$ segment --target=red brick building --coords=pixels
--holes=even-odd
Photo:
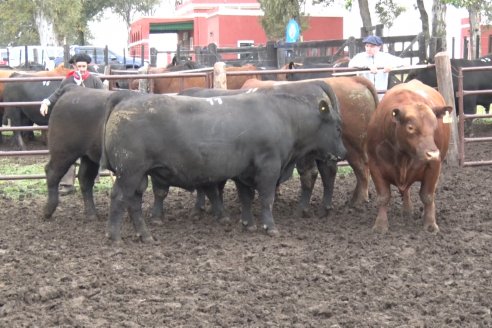
[[[176,3],[175,17],[160,18],[156,17],[145,17],[133,22],[130,29],[130,37],[129,52],[130,56],[139,56],[143,46],[144,52],[144,58],[148,59],[151,46],[160,51],[171,53],[175,51],[178,43],[182,46],[191,49],[195,47],[204,47],[211,43],[215,43],[219,47],[235,47],[253,45],[266,45],[267,39],[261,25],[260,19],[263,13],[257,0],[183,0],[180,4],[179,0]],[[308,19],[309,27],[301,33],[304,41],[320,40],[343,39],[343,17],[322,17],[311,15]]]

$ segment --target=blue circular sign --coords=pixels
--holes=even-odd
[[[299,40],[300,34],[300,28],[298,23],[294,19],[290,19],[286,27],[286,42],[296,42]]]

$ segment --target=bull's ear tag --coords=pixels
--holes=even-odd
[[[448,124],[452,123],[453,120],[452,119],[451,114],[450,116],[449,111],[446,111],[444,116],[443,117],[443,123]]]

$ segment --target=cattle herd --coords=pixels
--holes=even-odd
[[[356,180],[353,193],[346,205],[356,207],[369,200],[368,191],[371,176],[376,188],[378,213],[372,230],[385,233],[389,228],[387,214],[391,185],[396,186],[402,197],[404,213],[412,214],[409,189],[416,182],[420,182],[420,198],[424,207],[423,215],[424,229],[432,234],[438,232],[434,196],[442,162],[446,155],[450,134],[449,114],[452,110],[434,88],[415,80],[400,84],[389,90],[380,103],[373,85],[362,77],[320,77],[292,82],[278,74],[275,81],[261,81],[258,76],[237,76],[241,80],[228,79],[229,90],[206,89],[202,78],[175,85],[177,79],[156,79],[153,95],[130,90],[97,90],[68,85],[53,107],[48,121],[39,115],[38,107],[29,106],[7,110],[11,125],[24,125],[26,121],[49,126],[48,134],[50,158],[45,168],[49,198],[43,211],[44,220],[51,218],[59,202],[58,185],[63,175],[74,162],[80,159],[78,178],[86,215],[90,220],[97,217],[93,196],[93,187],[100,168],[108,169],[114,176],[108,222],[108,237],[115,242],[121,242],[122,217],[127,210],[136,232],[143,242],[154,241],[142,215],[142,197],[150,177],[154,194],[154,206],[151,220],[159,223],[164,217],[163,203],[171,186],[197,191],[196,211],[202,210],[205,196],[210,200],[216,220],[230,220],[223,202],[224,184],[229,180],[234,181],[241,206],[241,222],[247,232],[258,229],[251,209],[255,193],[259,194],[261,227],[269,236],[279,235],[272,213],[277,187],[297,170],[301,183],[298,215],[309,215],[309,201],[319,172],[323,186],[322,215],[330,213],[338,161],[346,160],[353,170]],[[51,94],[60,82],[45,83],[30,82],[0,83],[3,101],[39,101]],[[20,133],[16,141],[21,148],[25,147]],[[171,92],[181,92],[177,95],[165,95]]]

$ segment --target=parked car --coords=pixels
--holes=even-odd
[[[8,56],[6,55],[9,66],[14,67],[20,67],[25,65],[26,57],[26,48],[27,50],[27,59],[30,67],[34,65],[42,69],[50,70],[54,68],[54,60],[56,56],[63,52],[63,48],[58,46],[51,46],[31,45],[28,46],[18,46],[8,47]]]
[[[7,49],[3,48],[4,49],[0,49],[0,66],[9,66],[8,53]]]
[[[104,53],[105,47],[87,46],[72,45],[69,50],[70,56],[80,53],[85,53],[89,55],[92,59],[91,65],[94,66],[96,71],[100,71],[99,67],[103,67],[105,64],[105,60]],[[113,67],[120,69],[136,69],[140,67],[139,63],[134,62],[132,58],[125,58],[121,55],[113,51],[108,49],[108,63]],[[55,59],[55,66],[64,62],[63,53]]]

